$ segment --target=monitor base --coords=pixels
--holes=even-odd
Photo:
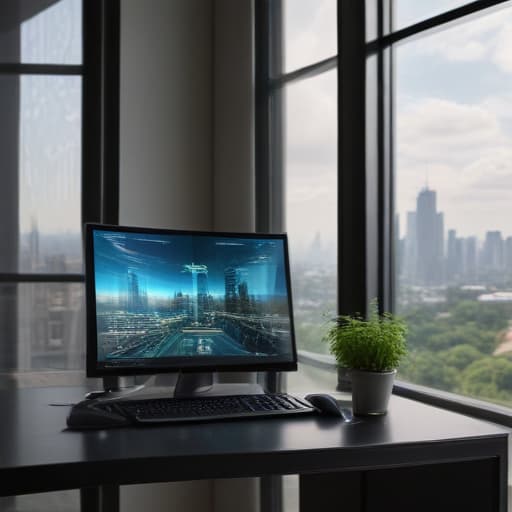
[[[247,382],[223,383],[217,382],[217,373],[202,372],[204,373],[179,373],[174,386],[168,384],[163,386],[153,380],[150,385],[143,384],[123,387],[119,386],[119,377],[103,377],[103,383],[104,389],[92,391],[85,395],[85,399],[123,399],[152,398],[166,396],[172,396],[176,398],[187,398],[211,396],[261,394],[265,392],[261,385],[253,382]]]
[[[259,384],[253,383],[220,383],[215,381],[216,373],[180,373],[178,377],[174,390],[174,398],[186,398],[210,396],[229,395],[256,394],[261,394],[265,392]]]

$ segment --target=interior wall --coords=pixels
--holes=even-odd
[[[212,97],[213,93],[212,80],[212,0],[152,0],[148,2],[137,0],[122,0],[121,5],[121,72],[120,125],[120,224],[189,229],[211,229],[213,225],[212,170]]]
[[[121,76],[120,123],[120,224],[189,229],[213,229],[212,103],[213,92],[212,79],[212,15],[212,0],[122,0],[121,5]],[[121,512],[185,510],[189,512],[209,512],[212,508],[212,481],[126,486],[121,489]]]
[[[255,231],[254,166],[254,43],[253,25],[254,7],[253,0],[214,0],[214,125],[213,137],[214,157],[213,181],[214,199],[214,229],[221,231]],[[244,512],[255,512],[259,510],[259,478],[246,479],[218,479],[213,482],[214,512],[239,512],[242,502]],[[247,380],[248,374],[222,375],[222,380],[241,381]],[[248,377],[255,380],[254,374]]]
[[[214,4],[214,184],[214,226],[217,231],[255,231],[254,161],[254,38],[253,29],[254,4],[253,0],[216,0]]]

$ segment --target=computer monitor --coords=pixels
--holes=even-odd
[[[87,376],[94,377],[183,372],[295,370],[297,365],[286,235],[198,232],[87,224],[85,243],[87,319]]]

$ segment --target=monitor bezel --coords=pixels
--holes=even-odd
[[[289,261],[288,241],[286,233],[277,234],[183,230],[102,224],[98,223],[85,223],[85,281],[86,303],[86,377],[130,376],[169,373],[234,372],[245,371],[251,372],[264,371],[297,371],[297,354],[294,323],[290,268]],[[266,361],[262,359],[251,363],[236,364],[232,363],[220,364],[210,364],[207,360],[192,367],[182,366],[178,363],[159,367],[119,367],[107,368],[98,366],[97,353],[97,336],[96,299],[94,261],[94,239],[93,234],[95,230],[128,232],[132,233],[170,235],[180,235],[256,239],[278,239],[283,241],[286,281],[290,319],[290,331],[292,354],[292,361]]]

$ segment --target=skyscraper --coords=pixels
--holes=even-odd
[[[505,239],[504,246],[504,263],[506,268],[511,269],[512,269],[512,236],[510,236]]]
[[[447,251],[446,258],[446,281],[449,283],[459,281],[463,277],[466,272],[466,239],[462,238],[456,236],[456,230],[450,229],[448,232]]]
[[[470,237],[463,238],[463,259],[464,273],[467,278],[472,280],[476,278],[477,272],[477,238],[474,236]]]
[[[482,263],[484,267],[490,270],[499,270],[503,267],[504,259],[504,246],[501,231],[487,231],[482,253]]]
[[[416,281],[417,267],[417,235],[416,216],[416,212],[407,212],[406,235],[404,253],[405,251],[404,258],[405,274],[408,279],[412,281]]]
[[[417,246],[417,271],[418,283],[426,285],[433,285],[440,284],[443,279],[444,235],[444,221],[443,214],[437,211],[436,200],[436,192],[426,187],[420,191],[417,199],[416,222]]]

